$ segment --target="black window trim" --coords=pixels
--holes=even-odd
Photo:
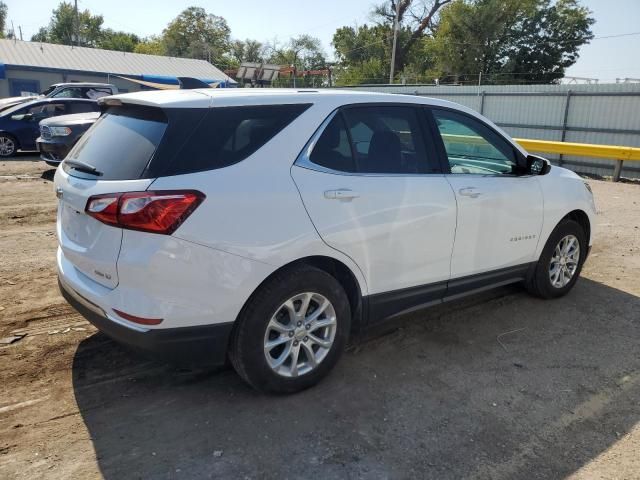
[[[516,177],[531,176],[526,171],[526,158],[514,144],[513,142],[481,119],[460,110],[443,106],[429,105],[423,105],[423,109],[425,120],[427,121],[434,136],[434,143],[436,146],[442,171],[448,175],[463,175],[481,177],[503,177],[512,178]],[[521,173],[509,174],[480,174],[476,173],[470,174],[453,174],[451,171],[447,153],[438,127],[433,112],[440,111],[451,112],[469,119],[478,123],[504,142],[511,147],[514,153],[518,167],[521,169]]]
[[[367,103],[355,103],[342,105],[331,112],[316,130],[295,160],[293,165],[316,171],[335,175],[369,177],[410,177],[441,176],[446,173],[441,164],[441,156],[436,144],[440,141],[440,136],[434,137],[429,124],[423,112],[424,108],[429,106],[425,104],[409,102],[369,102]],[[337,114],[341,115],[345,124],[354,161],[357,169],[357,157],[355,153],[355,149],[344,113],[344,110],[367,107],[400,107],[411,108],[415,111],[425,152],[428,172],[424,173],[387,173],[349,172],[333,169],[311,162],[310,156],[316,144],[325,130]]]

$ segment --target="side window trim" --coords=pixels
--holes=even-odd
[[[336,175],[353,176],[392,177],[407,177],[431,175],[436,175],[440,176],[446,173],[442,166],[437,144],[441,142],[439,134],[435,137],[428,129],[428,124],[420,110],[424,110],[425,105],[413,103],[388,102],[380,103],[359,103],[343,105],[337,108],[328,115],[311,137],[296,159],[294,165],[312,170]],[[358,166],[358,158],[347,121],[344,115],[344,111],[351,108],[384,107],[402,107],[414,109],[419,126],[426,155],[426,166],[433,171],[425,173],[381,173],[349,172],[337,170],[313,163],[310,159],[310,155],[323,132],[336,115],[341,115],[345,124],[352,154],[357,168]],[[437,165],[432,165],[430,158],[435,159]],[[429,144],[429,140],[433,140],[433,144]]]
[[[441,166],[446,174],[451,174],[451,170],[447,154],[442,137],[438,128],[434,114],[434,111],[438,111],[451,112],[476,122],[510,147],[516,160],[517,165],[521,167],[525,167],[526,160],[515,146],[492,127],[481,120],[462,111],[445,107],[431,106],[426,105],[424,109],[428,116],[429,123],[431,124],[431,129],[435,132],[436,136],[435,141],[438,152]],[[465,174],[468,175],[506,177],[521,176],[516,174]]]
[[[439,131],[438,130],[431,110],[423,105],[416,105],[417,112],[423,133],[424,148],[427,153],[427,167],[432,170],[431,174],[438,174],[440,175],[450,173],[448,161],[442,156],[441,148],[443,147]]]
[[[433,114],[433,109],[429,106],[423,106],[423,111],[434,141],[434,145],[440,167],[443,173],[448,175],[451,174],[451,169],[443,140],[439,131],[435,117]]]

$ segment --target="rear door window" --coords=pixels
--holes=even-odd
[[[409,106],[372,106],[348,108],[344,110],[349,130],[355,149],[357,166],[360,173],[378,173],[399,174],[424,173],[427,169],[427,161],[424,141],[419,122],[416,108]]]
[[[329,124],[319,138],[309,158],[311,162],[333,170],[366,174],[412,174],[429,173],[438,169],[431,165],[436,161],[427,152],[425,140],[417,108],[413,106],[392,106],[353,106],[342,109]]]
[[[134,108],[124,107],[116,107],[108,110],[81,138],[68,155],[68,158],[80,161],[96,168],[102,175],[97,178],[101,180],[116,180],[137,179],[141,177],[159,145],[167,127],[167,120],[161,109],[138,107]],[[66,172],[76,176],[87,177],[87,175],[63,164]]]
[[[48,118],[54,116],[63,115],[67,113],[66,105],[62,103],[44,103],[32,107],[28,109],[27,113],[31,114],[32,119],[39,121],[43,119]]]

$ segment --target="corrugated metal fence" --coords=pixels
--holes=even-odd
[[[547,140],[640,147],[640,84],[603,84],[599,85],[577,85],[485,86],[432,86],[410,85],[344,87],[370,91],[426,96],[448,100],[465,105],[485,115],[514,137]],[[548,155],[551,160],[579,172],[598,175],[612,175],[614,161],[580,157]],[[640,178],[640,165],[636,162],[625,162],[621,175],[630,178]]]

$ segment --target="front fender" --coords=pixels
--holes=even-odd
[[[538,177],[543,192],[544,210],[543,225],[537,249],[535,259],[539,257],[551,233],[562,219],[575,210],[582,211],[587,215],[590,225],[590,233],[588,241],[589,246],[593,245],[596,210],[593,196],[586,187],[583,179],[573,172],[564,168],[554,166],[548,174]]]

